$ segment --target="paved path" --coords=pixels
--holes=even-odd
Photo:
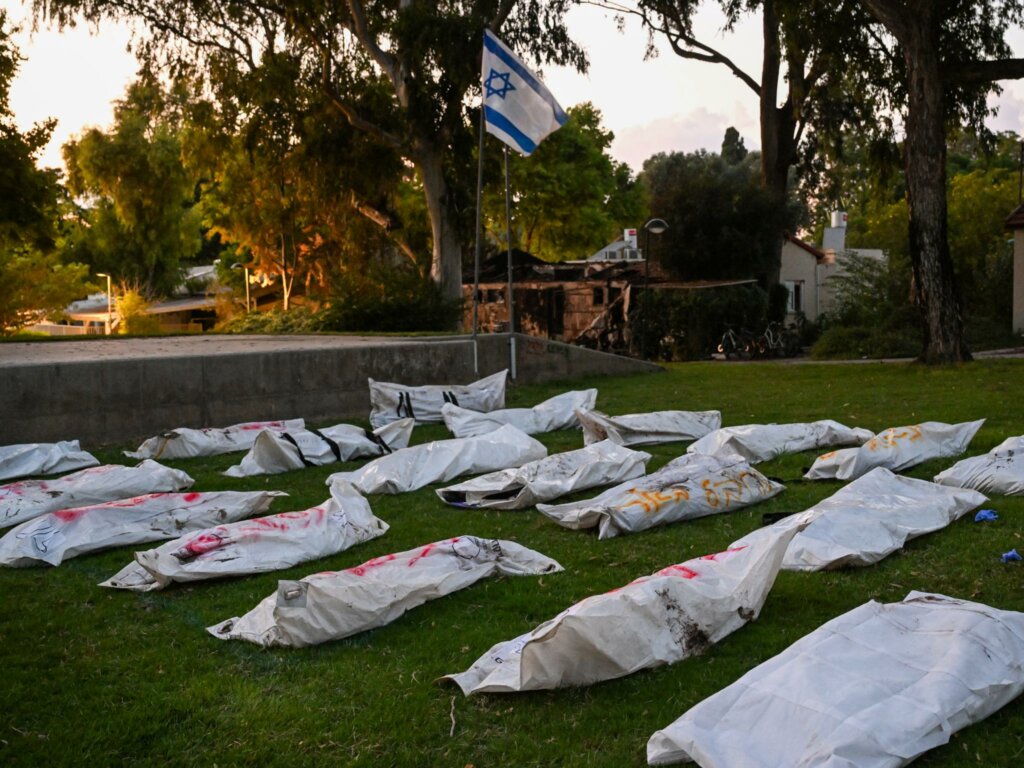
[[[415,341],[436,340],[469,340],[470,336],[415,337],[383,336],[311,335],[198,335],[155,338],[98,338],[78,341],[16,342],[0,344],[0,367],[47,364],[60,364],[89,361],[195,357],[287,351],[308,351],[391,346]]]

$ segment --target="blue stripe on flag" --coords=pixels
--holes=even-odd
[[[518,144],[520,148],[525,154],[529,155],[535,150],[537,145],[525,134],[520,130],[504,115],[493,108],[485,105],[484,110],[487,123],[492,124],[507,134]]]
[[[489,29],[485,29],[484,40],[484,45],[486,49],[499,58],[507,65],[551,106],[556,120],[560,125],[564,125],[568,120],[568,116],[544,85],[539,82],[533,74],[517,59],[506,50]]]

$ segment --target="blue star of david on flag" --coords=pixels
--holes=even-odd
[[[486,130],[514,149],[525,155],[531,154],[542,140],[565,123],[568,117],[550,92],[515,54],[489,30],[485,30],[481,77],[485,123]]]
[[[515,86],[510,83],[511,72],[505,72],[499,73],[496,69],[491,69],[488,77],[485,83],[486,97],[495,95],[504,99],[509,92],[516,90]],[[495,80],[500,84],[497,88],[494,84]]]

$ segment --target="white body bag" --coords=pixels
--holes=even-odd
[[[376,381],[368,379],[371,403],[370,422],[374,429],[391,422],[404,418],[413,418],[416,423],[437,423],[442,421],[442,406],[447,402],[473,411],[487,412],[503,408],[508,370],[504,370],[467,385],[434,385],[412,386]]]
[[[332,555],[384,534],[389,526],[373,514],[367,501],[350,486],[340,483],[333,486],[331,498],[310,509],[279,514],[211,527],[185,535],[148,551],[136,552],[134,561],[100,586],[145,592],[163,589],[171,584],[281,570],[301,563]]]
[[[212,635],[221,639],[239,639],[265,646],[307,646],[343,638],[390,623],[409,610],[431,600],[459,590],[491,575],[542,575],[563,570],[558,563],[533,550],[509,541],[460,536],[407,551],[379,557],[344,571],[315,574],[298,581],[280,581],[277,590],[242,617],[230,619],[207,629]]]
[[[523,509],[573,492],[643,476],[650,454],[632,450],[609,441],[604,441],[585,448],[552,455],[520,466],[483,475],[436,491],[441,500],[454,506],[470,508]]]
[[[222,522],[231,522],[266,512],[274,497],[287,495],[277,491],[242,492],[222,491],[221,492],[159,493],[89,506],[58,510],[25,522],[8,532],[0,541],[0,565],[20,567],[44,564],[59,565],[62,561],[85,553],[173,538],[184,532],[203,529]]]
[[[152,460],[147,460],[134,467],[107,465],[83,470],[57,479],[22,481],[0,486],[0,527],[14,525],[53,511],[127,498],[149,493],[182,491],[191,487],[195,481],[184,472],[164,466]]]
[[[824,624],[722,690],[694,706],[675,722],[653,734],[646,748],[650,765],[695,761],[703,768],[779,768],[785,766],[855,766],[859,768],[894,768],[907,765],[924,752],[947,743],[952,734],[991,715],[1024,691],[1024,614],[935,594],[912,592],[901,602],[885,604],[871,601]]]
[[[840,445],[859,445],[872,438],[872,433],[865,429],[847,427],[833,420],[822,420],[808,423],[766,424],[753,424],[723,428],[709,434],[688,446],[687,453],[717,455],[724,453],[740,455],[749,462],[755,464],[771,460],[787,454]]]
[[[493,431],[509,423],[528,434],[542,433],[579,426],[575,411],[579,409],[589,409],[594,407],[598,393],[595,388],[581,391],[570,391],[548,399],[531,408],[500,409],[483,413],[448,402],[442,406],[442,417],[447,428],[457,437],[469,437]]]
[[[591,499],[557,505],[538,504],[537,509],[560,525],[572,529],[582,529],[599,526],[599,539],[608,539],[623,533],[633,533],[657,526],[739,509],[773,497],[785,487],[768,479],[739,456],[684,455],[669,462],[654,473],[620,484]]]
[[[285,432],[264,431],[257,436],[252,447],[239,464],[229,468],[223,474],[230,477],[242,477],[279,473],[301,469],[308,466],[322,466],[332,463],[349,461],[357,458],[381,456],[408,446],[414,424],[413,419],[401,419],[372,431],[348,424],[340,424],[320,430],[310,429],[289,430]]]
[[[931,459],[958,455],[964,452],[978,430],[984,424],[983,420],[953,424],[926,422],[914,425],[890,428],[878,434],[859,447],[830,452],[818,457],[804,477],[809,480],[826,479],[852,480],[877,467],[883,467],[898,472]]]
[[[242,423],[223,428],[178,428],[145,440],[135,452],[124,451],[125,456],[138,459],[179,459],[217,455],[250,449],[258,434],[266,430],[280,432],[301,429],[305,426],[303,419],[263,421]]]
[[[924,480],[903,477],[883,468],[876,468],[803,513],[813,515],[813,520],[791,543],[783,565],[785,570],[814,571],[849,566],[867,566],[875,563],[903,547],[906,541],[943,528],[986,501],[985,497],[976,491],[941,486]]]
[[[445,676],[456,683],[465,694],[525,691],[587,685],[627,675],[642,669],[674,663],[697,654],[757,618],[774,583],[787,545],[797,529],[763,528],[734,543],[727,551],[669,566],[608,593],[587,597],[527,634],[493,646],[464,673]]]
[[[363,494],[394,494],[416,490],[432,483],[449,481],[463,474],[487,472],[519,466],[546,456],[547,450],[543,444],[512,426],[507,425],[495,431],[474,437],[443,440],[409,447],[371,461],[356,471],[333,473],[327,480],[328,484],[337,480],[349,481]]]
[[[983,493],[1003,495],[1024,495],[1024,435],[1009,438],[986,454],[962,460],[934,477],[934,481],[943,485],[974,489]]]
[[[33,475],[43,475],[63,473],[98,465],[99,461],[91,454],[82,450],[77,440],[48,443],[20,444],[0,446],[0,480],[6,480]]]
[[[583,429],[585,445],[608,439],[622,445],[642,445],[691,440],[702,437],[721,427],[721,414],[717,411],[666,411],[609,416],[599,411],[581,409],[577,416]]]

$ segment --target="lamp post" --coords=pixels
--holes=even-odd
[[[244,269],[245,291],[246,296],[245,300],[246,312],[250,312],[250,293],[249,270],[248,266],[237,262],[231,265],[231,269]]]
[[[651,254],[650,247],[650,234],[660,235],[668,229],[667,223],[659,218],[652,218],[645,223],[643,227],[645,234],[644,257],[645,264],[644,279],[644,290],[643,297],[644,305],[641,311],[641,357],[647,360],[647,343],[646,339],[647,325],[647,316],[649,300],[649,267]]]
[[[97,276],[106,278],[107,286],[107,318],[106,322],[105,335],[111,335],[112,329],[112,299],[111,276],[107,273],[97,273]]]

